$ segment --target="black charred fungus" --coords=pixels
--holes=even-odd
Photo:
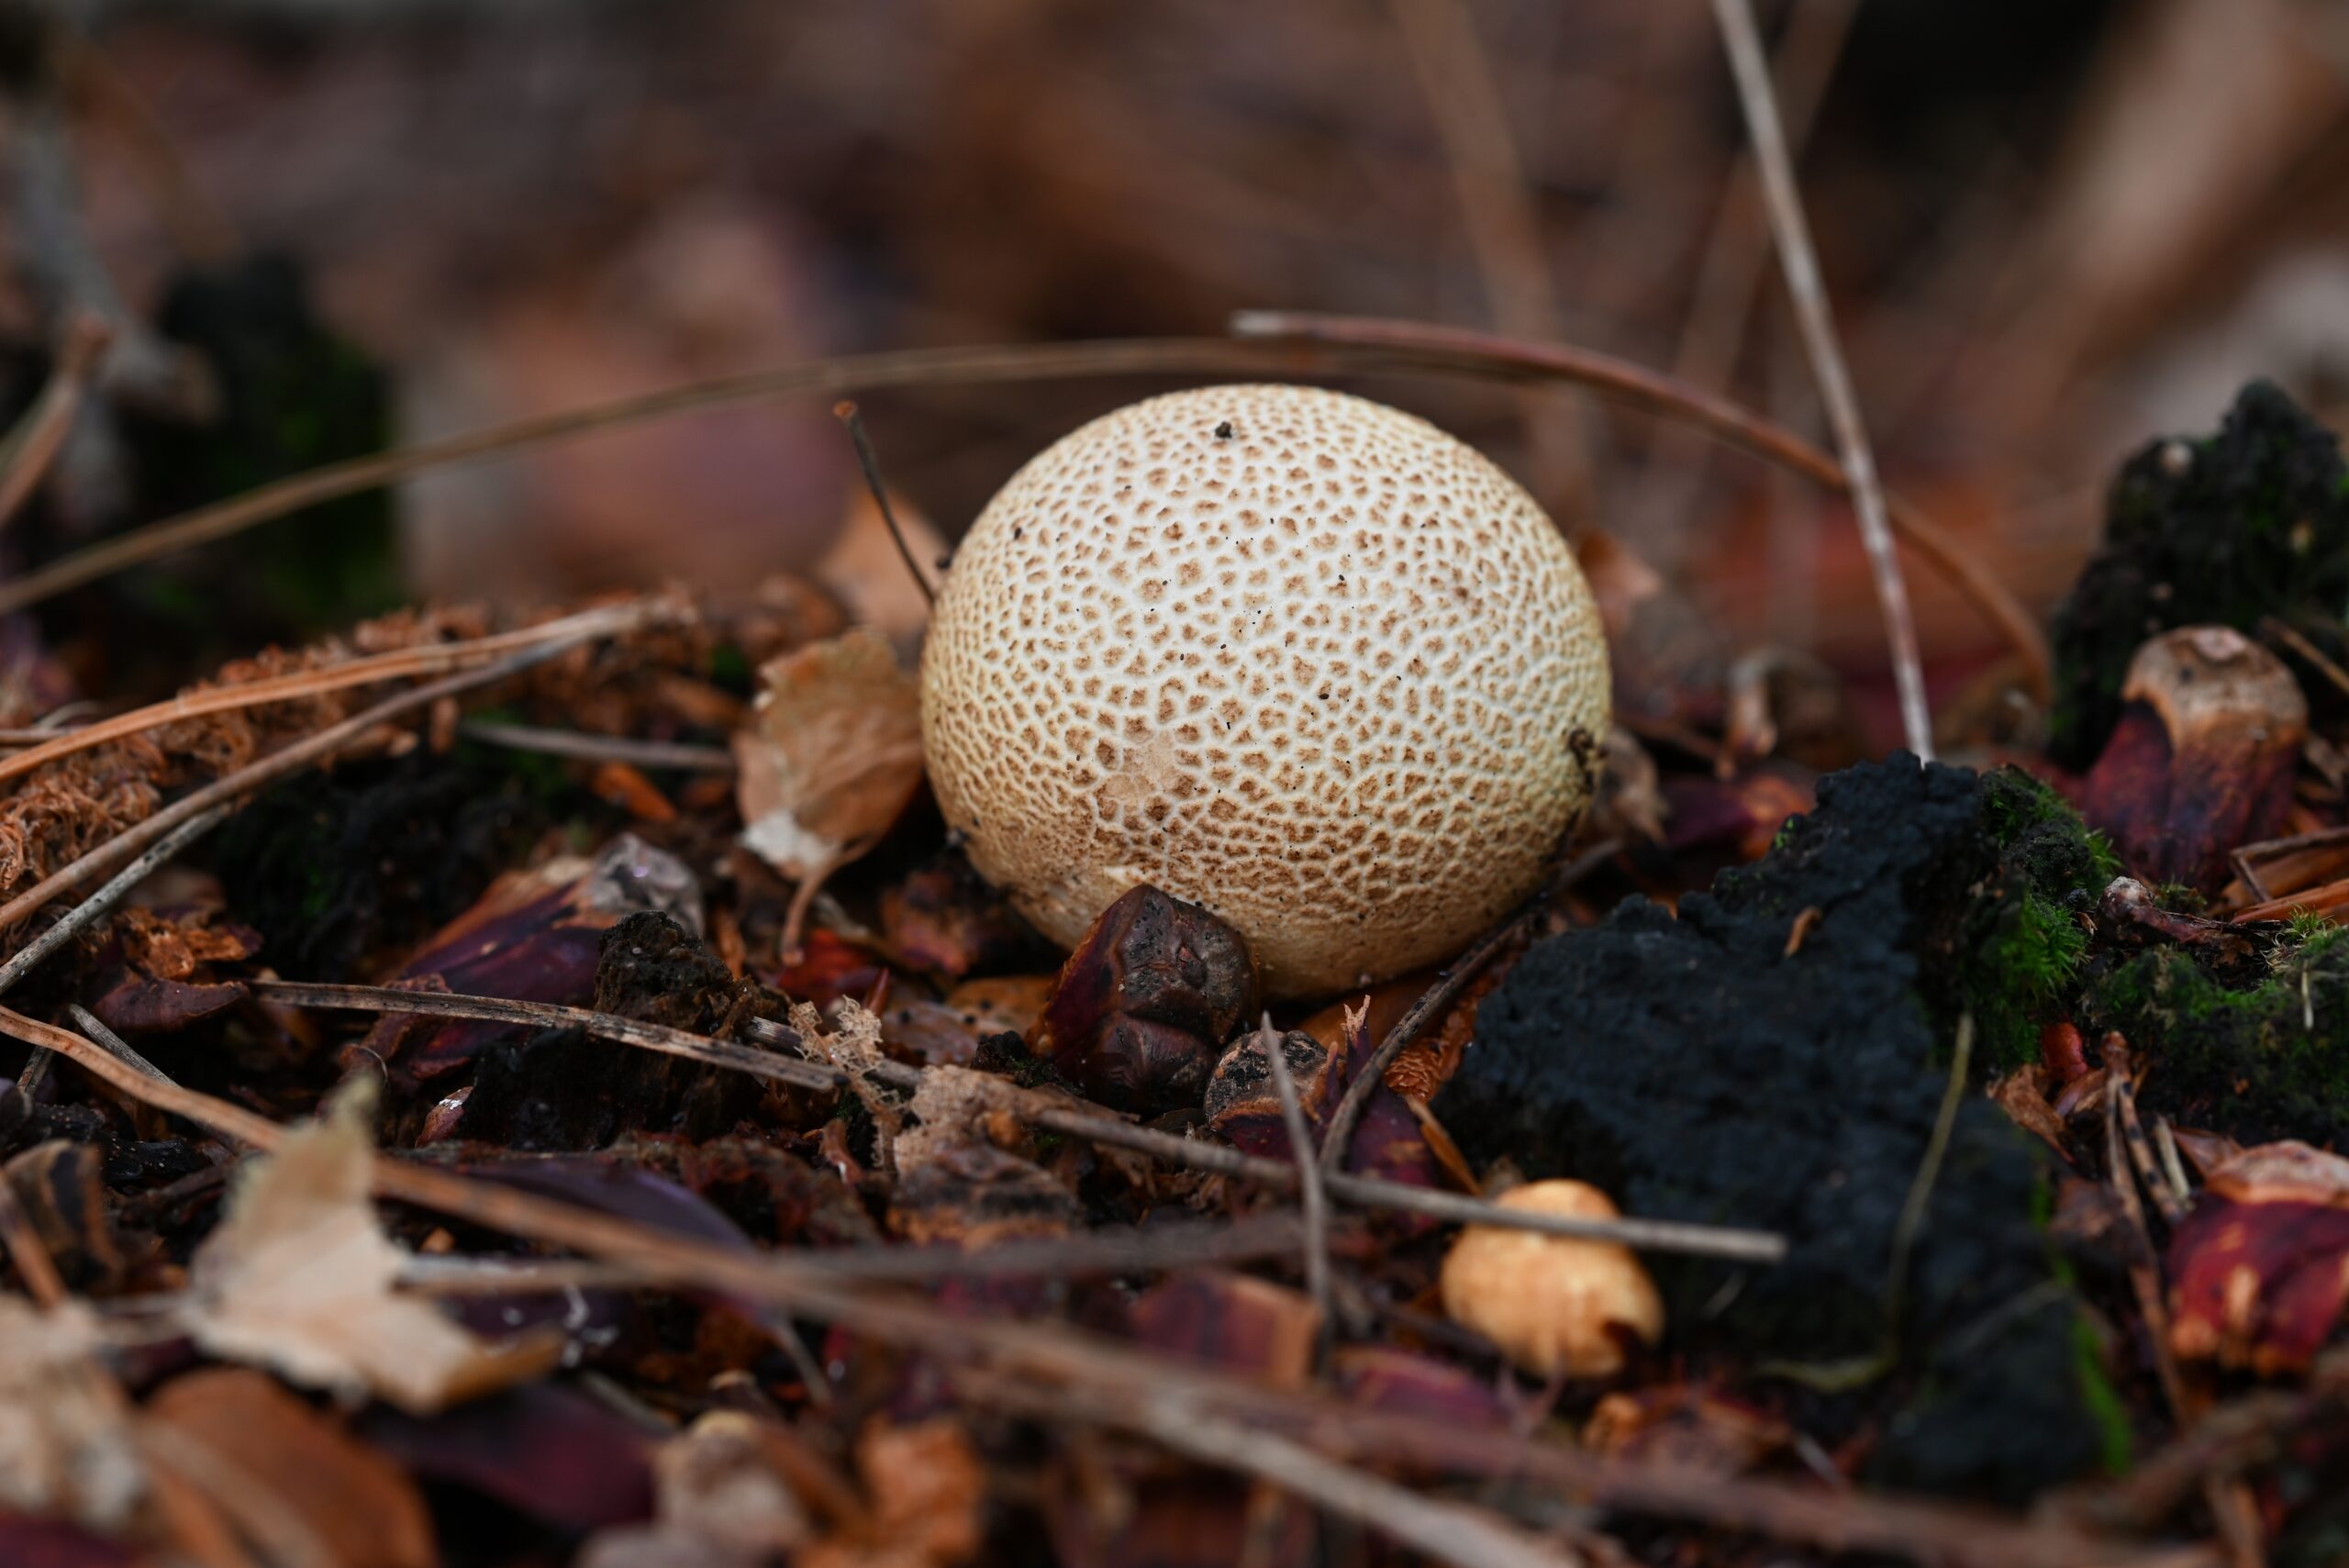
[[[571,1029],[548,1029],[486,1047],[480,1057],[459,1128],[462,1136],[532,1152],[600,1149],[627,1132],[677,1133],[702,1140],[728,1132],[755,1107],[762,1092],[759,1081],[740,1073],[646,1051]],[[710,1030],[748,1014],[773,1016],[775,1002],[734,978],[712,951],[664,913],[646,911],[630,916],[603,934],[596,995],[597,1010],[695,1031]]]
[[[743,997],[742,985],[714,951],[666,913],[647,910],[630,914],[602,935],[594,1010],[697,1033],[708,1033],[727,1021]]]
[[[466,909],[547,822],[548,811],[490,758],[461,750],[454,758],[437,758],[419,751],[399,759],[341,769],[294,789],[266,792],[214,834],[208,856],[239,919],[262,932],[273,963],[286,975],[328,982],[362,977],[363,962],[410,946]]]
[[[1896,1229],[1947,1088],[1948,1050],[1961,1011],[2028,1016],[2047,978],[1998,959],[2024,907],[2055,907],[2104,873],[2100,855],[2065,808],[2020,774],[1976,775],[1899,755],[1823,779],[1815,813],[1793,820],[1769,855],[1681,902],[1679,917],[1645,900],[1625,903],[1598,929],[1553,938],[1531,950],[1479,1010],[1476,1042],[1434,1106],[1443,1124],[1479,1163],[1508,1155],[1530,1174],[1590,1180],[1635,1215],[1774,1229],[1792,1244],[1785,1264],[1751,1272],[1696,1260],[1653,1260],[1676,1332],[1691,1344],[1711,1341],[1753,1361],[1862,1364],[1898,1340],[1902,1359],[1873,1466],[1911,1486],[2013,1501],[2079,1473],[2106,1451],[2100,1380],[2039,1219],[2047,1176],[2037,1147],[1978,1095],[1964,1097],[1910,1267],[1901,1323],[1887,1289]],[[1809,929],[1787,952],[1798,917]]]
[[[2094,761],[2120,716],[2122,684],[2132,657],[2150,635],[2182,625],[2223,624],[2249,633],[2267,616],[2294,626],[2336,656],[2343,649],[2342,606],[2349,600],[2349,495],[2337,439],[2270,382],[2246,384],[2214,437],[2154,440],[2127,462],[2110,489],[2103,540],[2054,619],[2056,696],[2051,721],[2050,753],[2065,766],[2081,770]]]

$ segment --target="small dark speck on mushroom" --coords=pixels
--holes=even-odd
[[[1233,439],[1234,433],[1231,422],[1228,419],[1219,422],[1214,428],[1214,434],[1217,439],[1227,440]]]
[[[1022,528],[1019,526],[1015,526],[1013,529],[1013,537],[1016,540],[1023,538],[1023,531]]]

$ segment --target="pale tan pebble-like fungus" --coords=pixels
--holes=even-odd
[[[1661,1338],[1664,1320],[1662,1300],[1644,1269],[1629,1249],[1620,1244],[1472,1225],[1455,1240],[1441,1269],[1441,1295],[1448,1317],[1490,1340],[1520,1369],[1533,1376],[1602,1378],[1621,1371],[1631,1338],[1653,1345]],[[1603,1193],[1583,1183],[1553,1179],[1516,1187],[1497,1198],[1501,1207],[1514,1210],[1598,1219],[1618,1218],[1618,1209]]]
[[[1246,938],[1272,995],[1322,994],[1448,958],[1537,888],[1552,853],[1589,801],[1609,717],[1608,656],[1598,614],[1571,550],[1536,503],[1488,459],[1419,418],[1350,395],[1292,385],[1237,385],[1161,395],[1103,417],[1045,450],[1002,488],[959,547],[937,603],[922,664],[922,733],[933,788],[976,867],[1051,939],[1071,946],[1107,905],[1141,883],[1207,908]]]

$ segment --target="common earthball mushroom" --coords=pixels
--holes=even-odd
[[[1637,1258],[1621,1244],[1472,1225],[1455,1240],[1442,1267],[1439,1288],[1447,1316],[1491,1340],[1521,1371],[1542,1377],[1609,1377],[1622,1369],[1630,1340],[1653,1345],[1661,1337],[1665,1318],[1660,1296]],[[1618,1218],[1616,1207],[1602,1192],[1581,1182],[1549,1179],[1512,1188],[1497,1200],[1504,1208],[1589,1219]]]
[[[1116,897],[1145,883],[1207,909],[1241,932],[1273,996],[1322,994],[1448,958],[1534,890],[1562,838],[1588,803],[1609,716],[1608,652],[1597,609],[1570,549],[1537,504],[1487,458],[1421,419],[1357,396],[1264,384],[1186,391],[1137,403],[1088,424],[1034,457],[991,501],[960,546],[940,593],[922,662],[922,723],[927,762],[939,804],[977,867],[1049,938],[1069,946]]]

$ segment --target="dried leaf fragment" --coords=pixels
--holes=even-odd
[[[93,1355],[99,1342],[96,1320],[77,1303],[45,1312],[12,1295],[0,1297],[0,1511],[61,1516],[107,1534],[125,1527],[148,1493],[147,1478],[117,1397],[112,1397]]]
[[[948,1416],[907,1425],[874,1420],[857,1439],[856,1462],[872,1509],[866,1536],[847,1532],[818,1543],[797,1560],[807,1568],[947,1568],[974,1556],[984,1540],[987,1473],[960,1422]]]
[[[705,1568],[752,1568],[805,1546],[810,1532],[807,1515],[785,1476],[783,1453],[792,1442],[788,1432],[737,1410],[707,1411],[657,1451],[654,1458],[659,1515],[651,1524],[619,1527],[601,1532],[581,1556],[582,1568],[647,1568],[673,1563]]]
[[[2264,1375],[2306,1368],[2338,1326],[2349,1303],[2349,1160],[2293,1141],[2246,1149],[2214,1169],[2193,1210],[2175,1230],[2166,1254],[2171,1284],[2171,1346],[2179,1356],[2249,1367]]]
[[[372,1393],[411,1411],[425,1412],[544,1370],[535,1355],[504,1352],[477,1340],[426,1302],[395,1295],[393,1287],[407,1255],[386,1237],[368,1199],[373,1151],[368,1130],[374,1094],[372,1081],[362,1079],[333,1099],[323,1122],[297,1132],[280,1150],[240,1174],[224,1219],[195,1253],[184,1315],[189,1330],[206,1351],[264,1366],[295,1383],[354,1399]]]
[[[923,773],[918,685],[880,635],[861,627],[772,661],[763,668],[753,719],[733,740],[740,769],[737,791],[746,844],[787,877],[812,883],[861,854],[885,831],[912,797]]]
[[[147,1407],[144,1429],[151,1440],[166,1431],[175,1440],[163,1451],[182,1455],[191,1444],[206,1456],[201,1467],[207,1495],[256,1542],[300,1543],[341,1568],[433,1568],[439,1561],[430,1519],[416,1485],[391,1460],[351,1436],[338,1422],[260,1373],[246,1369],[208,1369],[177,1378],[162,1389]]]

